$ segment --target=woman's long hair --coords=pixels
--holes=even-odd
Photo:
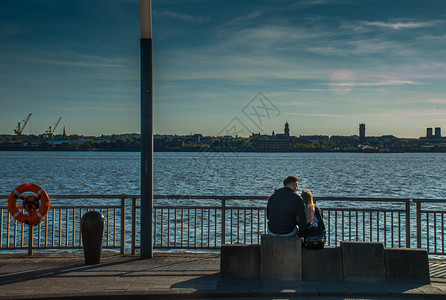
[[[315,212],[315,205],[312,194],[311,193],[309,190],[304,190],[303,192],[302,190],[301,196],[303,199],[305,203],[306,207],[306,215],[307,223],[309,224],[313,221]]]

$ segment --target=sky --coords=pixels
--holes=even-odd
[[[253,132],[265,134],[282,133],[285,123],[289,122],[291,135],[357,135],[359,123],[365,123],[367,136],[394,135],[398,137],[415,138],[426,135],[426,127],[446,127],[446,1],[440,0],[242,0],[152,0],[154,95],[154,134],[249,135]],[[17,124],[33,113],[23,134],[42,134],[62,118],[55,133],[60,134],[65,126],[66,134],[103,135],[140,132],[140,43],[139,0],[1,0],[0,5],[0,134],[13,134]]]

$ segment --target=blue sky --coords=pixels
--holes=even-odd
[[[284,123],[289,121],[291,135],[357,135],[359,123],[366,123],[367,135],[392,134],[399,137],[417,137],[425,135],[426,127],[446,127],[446,1],[438,0],[377,1],[373,0],[305,0],[299,1],[277,0],[212,1],[206,0],[152,0],[154,59],[154,132],[162,134],[179,134],[200,133],[208,135],[282,132]],[[68,134],[93,135],[140,132],[139,51],[139,0],[26,0],[1,0],[0,5],[0,133],[13,134],[14,127],[30,113],[34,114],[24,133],[41,134],[62,117],[58,132],[65,126]]]

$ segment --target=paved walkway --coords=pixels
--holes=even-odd
[[[83,254],[51,254],[45,253],[29,257],[24,254],[0,254],[0,299],[79,299],[116,299],[215,298],[226,299],[253,297],[260,299],[281,298],[302,298],[319,297],[323,299],[352,299],[413,298],[417,299],[436,298],[446,299],[446,260],[430,260],[430,266],[432,283],[428,285],[401,283],[364,283],[321,281],[264,282],[259,280],[238,280],[219,278],[219,255],[206,253],[198,254],[178,254],[156,253],[153,259],[141,260],[136,256],[105,253],[99,265],[84,265]]]

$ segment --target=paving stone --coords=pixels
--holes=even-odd
[[[439,285],[435,285],[435,287],[437,287],[439,289],[446,295],[446,284],[441,284]]]
[[[14,290],[10,291],[7,291],[6,295],[10,296],[21,295],[30,295],[35,291],[31,290]]]
[[[131,284],[132,283],[116,283],[118,284],[109,285],[109,286],[105,288],[106,291],[115,290],[127,290]]]
[[[429,284],[430,285],[425,285],[418,288],[421,292],[427,295],[440,295],[444,294],[443,290],[435,286],[433,286]]]
[[[181,291],[167,288],[161,288],[153,287],[155,288],[151,288],[148,290],[148,294],[152,294],[150,295],[156,294],[160,295],[173,294],[180,294],[180,292]]]
[[[193,289],[182,288],[180,289],[176,290],[180,292],[180,294],[187,295],[193,294],[197,293],[197,290],[192,288]]]
[[[4,298],[5,299],[11,300],[16,299],[33,299],[34,297],[35,296],[31,294],[23,295],[8,295],[10,294],[4,296],[0,296],[0,299]]]

